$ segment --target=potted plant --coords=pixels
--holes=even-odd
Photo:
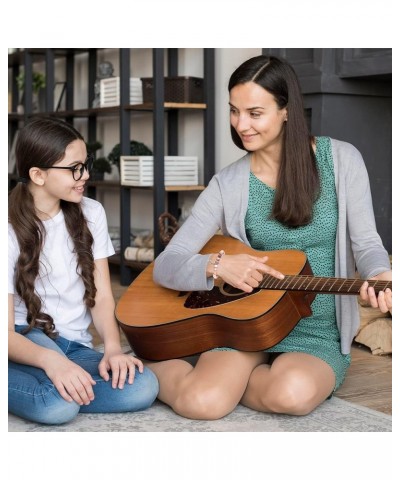
[[[111,173],[111,163],[107,158],[103,157],[99,157],[94,159],[92,170],[90,178],[92,180],[104,180],[104,173]],[[96,140],[92,142],[86,142],[87,153],[95,155],[97,151],[101,149],[103,144]]]
[[[91,180],[104,180],[104,173],[111,173],[111,165],[108,159],[104,157],[101,157],[94,160],[93,165],[92,171],[90,176]]]
[[[88,155],[89,154],[94,154],[103,147],[102,143],[96,140],[92,142],[86,142],[86,147]]]
[[[130,151],[129,155],[134,156],[150,156],[154,153],[143,143],[132,140],[130,143]],[[109,160],[111,164],[117,165],[119,171],[120,169],[120,161],[121,151],[120,144],[116,144],[111,151],[108,156],[108,161]]]
[[[33,112],[39,111],[39,94],[41,90],[46,86],[45,78],[44,74],[40,72],[34,71],[32,74],[32,85],[33,93],[32,104],[32,108]],[[25,88],[25,73],[21,72],[16,78],[17,85],[20,92],[20,103],[22,100],[22,94]]]

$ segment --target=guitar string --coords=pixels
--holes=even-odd
[[[260,284],[260,288],[275,289],[299,290],[326,291],[347,292],[353,292],[357,293],[365,281],[360,279],[347,279],[324,277],[316,277],[308,275],[296,275],[294,276],[288,275],[282,280],[276,278],[269,275],[266,275]],[[392,281],[373,280],[368,283],[379,290],[384,290],[387,288],[392,288]],[[324,282],[322,286],[317,288],[319,282]],[[339,286],[334,289],[335,286],[338,282]],[[297,282],[301,282],[299,286]]]

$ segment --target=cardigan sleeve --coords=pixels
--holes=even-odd
[[[366,168],[360,152],[349,143],[331,139],[332,148],[335,170],[335,178],[339,213],[336,243],[336,252],[335,273],[337,277],[346,278],[354,278],[356,265],[361,278],[369,278],[377,274],[390,269],[389,257],[376,230],[368,176]],[[357,301],[355,296],[338,295],[335,299],[337,323],[340,334],[342,354],[350,353],[353,339],[358,329],[360,320]]]
[[[198,253],[211,237],[223,226],[223,204],[218,180],[215,175],[207,187],[201,194],[193,207],[190,215],[178,230],[164,250],[155,260],[153,278],[155,282],[165,287],[177,290],[189,291],[198,290],[210,290],[213,286],[213,278],[206,278],[206,269],[210,255],[202,255]]]
[[[341,193],[345,193],[346,199],[346,213],[348,233],[350,239],[351,249],[353,253],[356,266],[361,278],[370,278],[391,268],[387,252],[384,248],[380,237],[376,229],[375,219],[368,174],[364,162],[360,153],[356,148],[347,143],[346,175],[345,188]]]
[[[244,218],[248,201],[248,182],[250,165],[248,153],[245,156],[224,168],[212,178],[208,186],[202,193],[197,200],[190,215],[171,240],[165,249],[155,260],[153,279],[157,283],[168,288],[187,291],[212,289],[214,282],[212,277],[206,278],[206,268],[210,255],[203,255],[199,253],[208,240],[220,229],[224,235],[236,238],[247,243],[244,225]]]

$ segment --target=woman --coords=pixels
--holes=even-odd
[[[155,375],[136,358],[122,353],[118,328],[114,316],[114,301],[111,288],[107,257],[114,253],[108,233],[104,209],[97,201],[84,197],[84,190],[93,162],[87,155],[85,142],[79,132],[67,123],[56,119],[38,118],[30,122],[21,130],[16,147],[17,166],[20,177],[17,185],[11,192],[9,200],[8,276],[9,330],[8,403],[10,412],[29,420],[49,424],[60,424],[72,420],[78,413],[135,411],[147,408],[152,404],[158,392],[158,383]],[[88,328],[92,320],[96,329],[104,342],[104,354],[93,350]]]
[[[220,229],[224,235],[234,237],[257,250],[298,249],[306,253],[314,274],[318,276],[355,277],[355,263],[362,278],[391,280],[389,258],[376,231],[367,173],[360,154],[352,145],[325,137],[310,137],[305,120],[302,98],[297,78],[291,66],[285,60],[260,55],[245,62],[232,74],[229,84],[231,133],[235,144],[249,153],[215,175],[194,206],[190,216],[155,262],[154,280],[161,285],[178,290],[210,290],[216,277],[247,293],[258,287],[264,273],[283,279],[282,273],[269,267],[267,257],[259,258],[244,254],[232,255],[222,252],[202,256],[198,253],[209,239]],[[258,411],[303,415],[310,412],[332,394],[342,383],[350,363],[351,343],[359,323],[356,296],[317,295],[312,305],[312,316],[300,320],[290,334],[274,347],[262,352],[244,352],[222,347],[201,354],[195,366],[181,359],[150,364],[160,383],[159,399],[171,406],[179,415],[201,419],[217,419],[231,412],[239,402]],[[391,291],[380,292],[377,299],[373,289],[365,281],[360,293],[361,299],[384,313],[391,308]]]

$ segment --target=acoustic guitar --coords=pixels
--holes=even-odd
[[[257,251],[232,238],[216,235],[206,244],[201,253],[215,253],[222,249],[228,254],[245,253],[258,256],[268,255],[268,265],[286,275],[282,281],[266,274],[258,288],[249,293],[238,290],[218,279],[211,291],[182,292],[162,287],[153,282],[153,263],[143,270],[128,288],[119,301],[116,308],[117,321],[136,355],[145,359],[157,361],[194,355],[216,347],[230,347],[245,351],[258,351],[272,347],[288,335],[300,319],[311,315],[311,305],[317,293],[358,295],[364,280],[313,276],[308,260],[304,252],[296,250],[286,250],[263,252]],[[376,292],[392,287],[392,281],[368,281]]]

